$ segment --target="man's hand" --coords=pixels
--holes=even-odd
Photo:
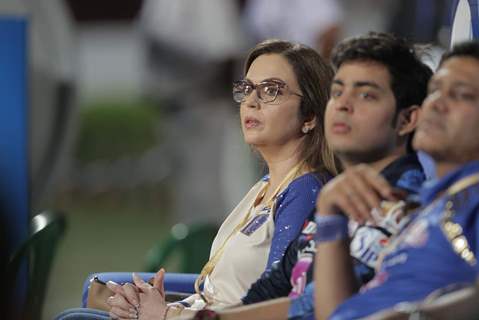
[[[347,169],[342,173],[326,184],[322,189],[317,200],[317,210],[319,215],[346,214],[350,218],[362,224],[367,221],[374,222],[374,219],[371,213],[372,208],[379,208],[381,200],[389,200],[396,201],[401,197],[400,192],[391,187],[387,181],[377,172],[372,168],[366,165],[362,164]]]

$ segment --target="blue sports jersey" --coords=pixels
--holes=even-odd
[[[479,239],[479,223],[478,219],[479,205],[479,184],[475,184],[464,189],[453,195],[448,195],[445,191],[455,183],[468,176],[479,173],[479,161],[474,161],[437,181],[427,182],[420,194],[422,204],[422,208],[416,212],[412,220],[393,243],[381,266],[380,270],[371,282],[361,289],[360,293],[347,300],[337,308],[330,318],[336,320],[361,318],[381,310],[389,308],[400,302],[412,302],[424,299],[429,294],[435,290],[454,284],[470,283],[474,282],[478,274],[478,263],[464,260],[454,249],[444,230],[444,219],[447,201],[452,202],[454,213],[452,221],[462,227],[462,232],[467,240],[467,245],[477,258]]]
[[[263,301],[267,298],[275,298],[282,295],[273,296],[273,293],[280,292],[279,288],[283,289],[287,280],[289,286],[286,294],[292,289],[290,296],[295,298],[290,301],[289,318],[300,319],[311,317],[314,319],[314,313],[312,296],[314,284],[305,285],[313,279],[313,269],[311,265],[314,259],[315,243],[311,232],[304,232],[286,252],[287,261],[283,260],[273,268],[270,278],[263,275],[252,287],[243,301],[249,303]],[[380,230],[376,228],[365,226],[354,226],[350,223],[351,230],[353,237],[351,244],[351,254],[355,259],[355,273],[360,283],[366,283],[375,275],[374,266],[376,266],[377,257],[387,244],[389,236],[398,232],[401,226],[408,219],[404,219],[400,223],[391,221],[385,217],[393,218],[395,214],[391,213],[383,217]],[[407,192],[410,196],[418,193],[425,179],[422,168],[415,153],[411,153],[398,158],[383,169],[381,174],[390,184]],[[304,269],[309,268],[303,276],[296,270],[298,266]],[[307,230],[311,222],[306,226]],[[316,228],[314,223],[314,233]]]

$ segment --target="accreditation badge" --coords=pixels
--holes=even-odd
[[[270,209],[266,210],[264,209],[261,211],[266,213],[261,213],[255,216],[246,226],[241,229],[241,233],[245,235],[249,236],[255,232],[257,230],[268,220],[270,215],[269,210]]]

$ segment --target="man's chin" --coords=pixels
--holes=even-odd
[[[414,150],[423,152],[429,156],[432,160],[436,161],[441,160],[445,158],[447,158],[447,152],[445,152],[444,148],[439,148],[439,146],[435,145],[419,145],[413,144],[413,146]]]
[[[367,150],[355,148],[351,148],[347,149],[346,148],[339,151],[334,150],[334,152],[340,160],[350,164],[371,163],[382,159],[388,155],[387,151],[382,149],[375,149]]]
[[[444,135],[424,130],[417,130],[414,136],[412,141],[412,145],[415,150],[420,150],[426,152],[425,149],[436,149],[444,144],[438,141],[446,141]]]
[[[342,141],[335,141],[332,143],[330,142],[329,146],[334,153],[339,154],[345,153],[346,154],[360,152],[360,148],[362,148],[356,143],[346,143]]]

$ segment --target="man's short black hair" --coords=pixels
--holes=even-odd
[[[343,63],[359,61],[370,62],[382,64],[388,69],[391,79],[391,88],[394,94],[396,102],[396,113],[404,109],[414,105],[421,105],[427,94],[427,88],[428,82],[432,74],[432,70],[425,64],[420,59],[414,47],[404,39],[400,38],[388,33],[381,33],[371,32],[362,36],[347,39],[338,44],[333,52],[332,61],[337,70]]]
[[[462,42],[455,45],[454,45],[452,50],[445,53],[444,54],[441,59],[440,65],[441,65],[447,60],[454,57],[470,57],[479,60],[479,41],[475,40],[471,40],[471,41]]]

